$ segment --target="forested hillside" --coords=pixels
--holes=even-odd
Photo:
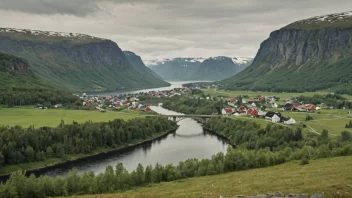
[[[169,84],[157,78],[149,73],[142,73],[133,67],[131,65],[122,51],[117,44],[109,40],[93,37],[88,35],[71,33],[51,32],[5,28],[0,28],[0,51],[8,53],[27,59],[31,66],[31,70],[39,77],[51,85],[65,90],[77,92],[84,91],[102,91],[141,88],[146,88],[164,86]]]
[[[61,103],[68,104],[73,103],[80,98],[69,93],[47,85],[40,79],[36,76],[33,73],[30,66],[27,61],[21,58],[11,55],[0,52],[0,104],[5,104],[9,106],[17,105],[42,104],[46,103],[51,104],[56,104]]]
[[[293,23],[279,30],[272,32],[269,38],[262,43],[252,65],[247,68],[235,76],[220,82],[227,89],[231,89],[273,91],[311,91],[328,89],[339,90],[343,89],[347,92],[352,83],[352,17],[351,12],[348,12],[311,18]]]

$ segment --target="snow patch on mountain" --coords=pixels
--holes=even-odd
[[[89,39],[94,39],[105,40],[100,38],[99,38],[84,34],[74,33],[59,32],[49,31],[32,30],[28,29],[24,29],[8,28],[0,28],[0,33],[2,32],[7,33],[11,33],[15,35],[32,35],[39,36],[58,37],[72,38]]]
[[[295,22],[292,24],[315,24],[323,22],[333,23],[346,20],[352,19],[352,11],[350,11],[346,12],[340,13],[325,15],[313,17]]]

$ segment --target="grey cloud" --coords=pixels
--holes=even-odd
[[[145,59],[156,57],[195,56],[215,56],[219,55],[238,56],[254,56],[261,42],[268,37],[271,32],[297,20],[318,15],[347,11],[346,9],[352,7],[352,0],[247,0],[243,1],[235,0],[101,0],[97,1],[91,0],[0,0],[0,26],[22,28],[36,29],[83,33],[110,39],[116,41],[122,49],[134,51]]]
[[[0,9],[17,11],[29,13],[50,15],[55,14],[68,14],[80,16],[84,16],[95,12],[99,8],[94,0],[0,0]]]

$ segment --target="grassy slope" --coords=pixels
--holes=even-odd
[[[280,191],[285,194],[292,193],[335,193],[339,190],[341,195],[347,192],[352,193],[352,188],[347,187],[352,181],[352,175],[347,173],[352,172],[352,156],[348,156],[310,161],[310,164],[302,166],[296,161],[272,167],[243,171],[229,173],[213,176],[194,178],[158,184],[154,184],[150,187],[142,188],[121,193],[101,195],[96,195],[74,196],[79,198],[114,197],[126,197],[130,198],[141,197],[188,197],[211,196],[215,197],[224,196],[247,195],[254,195],[264,193]]]
[[[127,111],[117,112],[109,111],[102,113],[96,110],[92,110],[88,111],[84,110],[77,110],[55,109],[40,110],[30,106],[26,107],[16,108],[0,108],[0,125],[11,125],[9,126],[20,125],[26,127],[33,125],[36,127],[47,126],[55,127],[58,126],[62,119],[67,123],[71,123],[74,121],[81,123],[85,122],[90,120],[94,122],[105,122],[119,118],[122,119],[130,119],[136,117],[142,116],[142,113],[137,111]]]
[[[284,112],[283,115],[287,117],[292,117],[298,122],[302,122],[311,127],[315,130],[320,133],[323,129],[327,129],[332,136],[340,135],[342,131],[347,130],[352,132],[352,130],[344,128],[347,123],[352,119],[352,115],[348,117],[346,117],[349,110],[336,109],[334,110],[323,110],[319,112],[322,114],[309,114],[313,116],[314,120],[308,121],[304,121],[307,113],[303,112]],[[318,94],[323,95],[329,92],[316,92],[294,93],[284,93],[262,92],[238,91],[225,91],[223,90],[217,91],[213,89],[204,89],[203,91],[205,95],[209,94],[212,96],[222,96],[226,99],[235,98],[239,95],[247,95],[250,97],[254,97],[260,95],[273,96],[277,96],[281,98],[278,104],[284,104],[284,99],[286,98],[297,97],[302,95],[307,96],[313,96],[314,94]],[[263,126],[265,126],[270,122],[260,119],[254,119],[243,116],[235,119],[248,119],[255,120]],[[344,95],[347,99],[351,100],[352,96],[348,95]],[[281,111],[281,109],[275,109],[267,108],[267,110],[277,110]]]
[[[351,68],[352,57],[348,55],[348,56],[334,60],[334,59],[323,61],[308,62],[301,66],[299,70],[295,67],[282,67],[272,70],[268,67],[271,63],[255,62],[237,75],[221,81],[228,89],[235,90],[235,89],[248,90],[252,89],[255,90],[292,90],[297,91],[301,90],[305,91],[314,90],[340,89],[350,85],[349,79],[351,79],[352,67]]]

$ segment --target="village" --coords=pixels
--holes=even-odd
[[[169,97],[180,96],[184,94],[188,94],[192,92],[191,89],[185,87],[183,88],[176,88],[172,90],[164,91],[157,91],[143,92],[135,94],[122,94],[105,96],[95,95],[88,95],[84,92],[80,97],[83,101],[83,106],[90,107],[94,107],[101,112],[105,112],[107,109],[116,110],[120,111],[125,109],[149,112],[151,111],[150,107],[146,104],[145,100],[152,98],[160,99],[163,97]],[[161,102],[157,105],[161,106],[162,104]]]

